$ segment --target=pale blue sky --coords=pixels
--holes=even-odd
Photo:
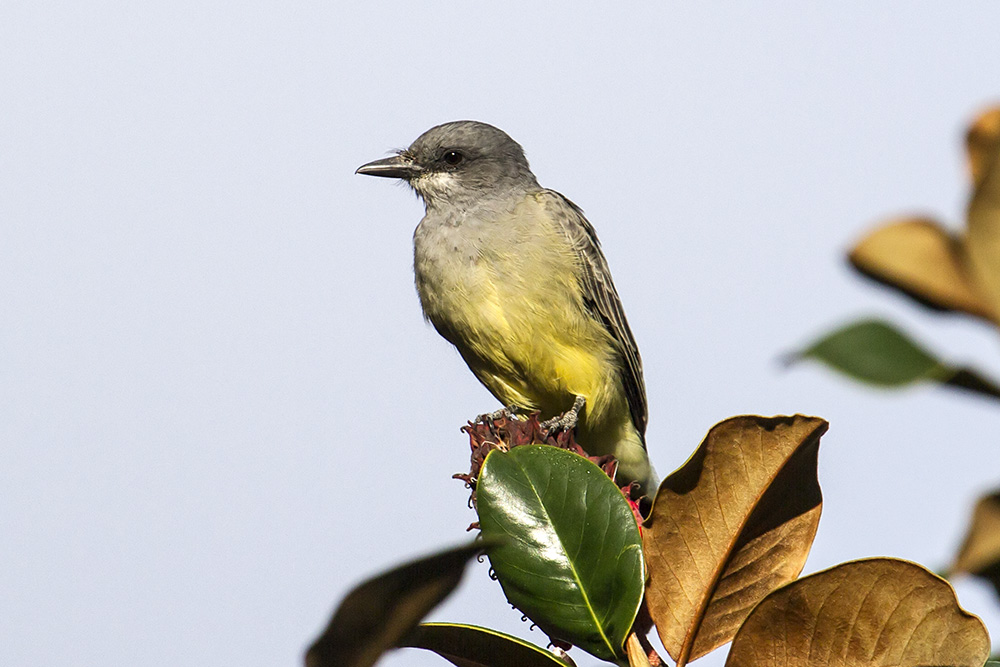
[[[650,404],[649,447],[661,475],[680,465],[711,425],[736,413],[817,413],[833,423],[819,453],[825,510],[807,573],[859,556],[893,555],[939,567],[951,558],[975,496],[1000,482],[1000,410],[995,403],[927,387],[897,394],[865,390],[812,365],[781,370],[778,356],[854,315],[886,315],[953,360],[973,362],[1000,378],[997,334],[976,322],[932,315],[853,276],[841,252],[874,221],[903,212],[931,213],[957,225],[968,193],[959,137],[970,117],[1000,96],[997,3],[842,3],[820,7],[798,2],[591,8],[575,3],[123,3],[34,3],[9,0],[0,7],[0,369],[0,665],[295,665],[341,595],[359,580],[405,559],[467,539],[467,491],[449,476],[468,467],[463,420],[497,406],[453,351],[421,318],[412,283],[411,233],[423,210],[408,191],[352,172],[442,121],[470,118],[497,124],[523,144],[539,180],[581,204],[598,230],[643,357]],[[546,641],[510,610],[482,565],[434,618],[472,622]],[[963,583],[960,600],[1000,633],[1000,607],[986,588]],[[438,657],[413,651],[388,657],[384,665],[444,665]]]

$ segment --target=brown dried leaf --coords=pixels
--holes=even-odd
[[[637,634],[631,632],[626,642],[626,652],[628,659],[629,667],[652,667],[650,660]]]
[[[972,519],[964,541],[954,564],[951,569],[951,573],[967,573],[984,578],[992,584],[1000,596],[1000,489],[979,499],[974,510]]]
[[[881,283],[899,290],[930,308],[963,312],[992,321],[994,310],[978,292],[966,268],[960,241],[931,219],[915,217],[895,220],[871,233],[860,241],[849,254],[849,261],[861,273]]]
[[[990,642],[984,625],[978,618],[960,609],[950,584],[924,568],[911,562],[887,558],[875,558],[844,563],[830,569],[798,580],[772,593],[756,607],[738,632],[726,663],[726,667],[796,667],[800,666],[875,667],[961,666],[982,667],[989,654]]]
[[[975,189],[979,187],[986,173],[1000,146],[1000,107],[993,107],[982,113],[972,124],[969,128],[966,135],[966,145],[970,171]]]
[[[964,242],[969,261],[970,275],[995,314],[1000,314],[1000,139],[997,135],[1000,118],[998,110],[992,110],[979,118],[970,131],[970,155],[975,183],[974,193],[969,205],[967,234]]]
[[[731,418],[713,427],[692,458],[661,483],[642,537],[649,573],[645,598],[664,647],[680,666],[730,641],[754,605],[774,589],[794,579],[802,569],[818,525],[822,499],[816,475],[816,462],[820,437],[829,425],[822,419],[798,415],[793,417],[746,416]]]

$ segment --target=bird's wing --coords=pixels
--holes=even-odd
[[[648,419],[648,409],[640,355],[595,231],[578,206],[557,192],[545,189],[542,193],[544,206],[563,229],[579,257],[582,270],[581,284],[584,294],[584,304],[609,332],[620,348],[625,363],[623,382],[633,422],[640,435],[644,435]]]

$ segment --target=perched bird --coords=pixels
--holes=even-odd
[[[479,121],[456,121],[433,127],[396,155],[362,165],[356,173],[402,179],[424,200],[426,213],[414,232],[415,280],[424,315],[444,338],[454,344],[474,374],[498,400],[520,414],[539,410],[543,419],[565,415],[559,423],[577,426],[577,441],[592,455],[614,454],[619,462],[618,482],[638,481],[647,492],[655,489],[656,479],[646,453],[647,402],[639,353],[595,232],[580,208],[561,194],[541,187],[530,169],[522,147],[501,130]]]

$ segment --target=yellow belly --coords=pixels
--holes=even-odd
[[[621,377],[620,354],[611,335],[584,307],[573,266],[552,267],[551,256],[547,265],[548,277],[536,280],[514,279],[509,275],[497,275],[496,263],[483,262],[478,279],[465,284],[464,290],[451,292],[445,318],[431,318],[439,329],[457,348],[475,375],[502,404],[516,407],[524,412],[540,411],[543,419],[555,416],[569,409],[578,395],[587,401],[580,422],[581,445],[593,433],[619,431],[631,418]],[[520,275],[538,275],[526,266]]]
[[[622,393],[611,340],[602,340],[602,331],[568,331],[559,329],[559,322],[565,324],[568,319],[555,316],[553,320],[537,321],[530,329],[516,330],[509,327],[505,330],[483,331],[455,343],[476,376],[504,405],[515,405],[526,411],[539,410],[545,419],[570,409],[576,396],[583,396],[586,400],[585,420],[589,421],[606,413],[614,393]]]

